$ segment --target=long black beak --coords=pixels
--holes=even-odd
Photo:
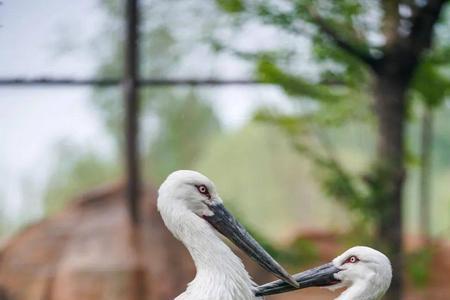
[[[298,284],[298,287],[293,287],[280,280],[275,281],[262,285],[257,288],[255,292],[255,296],[264,296],[276,294],[283,293],[295,290],[310,287],[319,287],[328,286],[336,284],[340,282],[339,280],[335,279],[334,275],[341,270],[337,268],[331,263],[327,263],[327,264],[293,275],[294,278]]]
[[[291,275],[264,250],[257,242],[222,204],[207,205],[214,214],[215,215],[202,217],[213,226],[219,232],[230,240],[266,270],[272,273],[288,286],[298,287],[298,285]]]

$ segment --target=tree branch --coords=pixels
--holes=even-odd
[[[355,57],[366,64],[373,69],[376,65],[377,61],[378,60],[366,51],[363,50],[345,39],[337,32],[321,17],[317,13],[312,10],[310,10],[313,22],[318,26],[319,30],[325,34],[335,44],[340,48],[349,54]]]
[[[409,37],[410,46],[416,55],[420,55],[422,51],[427,49],[431,47],[434,26],[438,19],[442,10],[444,5],[449,1],[447,0],[428,0],[426,5],[416,10],[416,13],[412,21],[412,28]]]

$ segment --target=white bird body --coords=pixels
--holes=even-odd
[[[209,224],[203,220],[192,214],[187,213],[179,215],[175,214],[171,214],[172,220],[167,222],[179,224],[173,233],[186,247],[190,253],[194,262],[197,272],[193,281],[188,284],[188,289],[174,300],[251,300],[258,299],[254,297],[253,284],[241,261],[217,235]]]
[[[172,173],[160,187],[157,205],[165,225],[172,233],[178,239],[184,244],[192,256],[197,272],[195,278],[189,283],[185,292],[178,296],[175,300],[253,300],[258,299],[254,294],[255,286],[241,261],[219,237],[216,231],[217,230],[227,237],[262,266],[279,277],[293,285],[297,285],[292,278],[247,232],[224,207],[213,183],[206,177],[198,172],[181,170]]]

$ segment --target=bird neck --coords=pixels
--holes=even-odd
[[[181,240],[188,250],[192,257],[197,270],[195,279],[190,283],[186,293],[202,297],[197,299],[254,299],[253,292],[253,284],[250,277],[241,261],[221,239],[219,238],[214,230],[206,221],[191,213],[183,215],[183,225],[175,235]],[[200,291],[202,295],[197,295]]]
[[[344,291],[342,292],[340,296],[334,300],[376,300],[380,299],[383,294],[380,291],[379,287],[376,283],[368,281],[359,280],[355,282],[349,287]]]

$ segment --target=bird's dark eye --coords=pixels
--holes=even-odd
[[[347,263],[355,263],[359,261],[359,259],[355,256],[350,256],[344,263],[344,264]]]
[[[196,185],[197,190],[202,194],[208,196],[206,197],[210,198],[210,195],[208,189],[205,185]]]

